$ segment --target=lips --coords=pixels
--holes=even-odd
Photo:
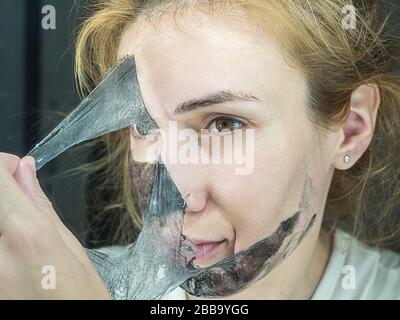
[[[220,241],[200,240],[191,240],[193,239],[189,240],[195,245],[197,250],[196,253],[196,259],[199,263],[200,258],[202,260],[206,260],[210,257],[216,252],[218,248],[222,246],[222,245],[225,241],[225,239]]]

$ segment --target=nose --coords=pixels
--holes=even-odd
[[[202,190],[193,190],[185,194],[184,198],[185,202],[185,212],[186,214],[191,213],[201,212],[205,207],[207,203],[207,197],[208,197],[206,192]]]

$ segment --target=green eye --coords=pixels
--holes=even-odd
[[[216,119],[212,122],[211,129],[216,129],[220,132],[225,131],[227,130],[232,131],[236,129],[240,129],[243,125],[244,124],[240,121],[235,119],[229,118],[225,118],[221,117],[221,118]]]

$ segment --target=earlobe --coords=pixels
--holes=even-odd
[[[370,144],[371,143],[375,127],[378,110],[380,103],[380,97],[378,85],[362,85],[353,91],[349,107],[350,113],[340,129],[342,133],[342,139],[340,143],[335,161],[335,167],[339,170],[346,170],[352,167],[365,152]]]

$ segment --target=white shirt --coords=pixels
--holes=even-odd
[[[349,300],[372,299],[387,299],[400,300],[400,255],[396,252],[369,246],[355,239],[349,234],[339,229],[335,231],[333,247],[330,258],[322,278],[311,299],[314,300]],[[178,287],[167,295],[163,297],[163,300],[187,300],[185,291]],[[110,253],[121,250],[121,247],[109,247],[102,251]]]

